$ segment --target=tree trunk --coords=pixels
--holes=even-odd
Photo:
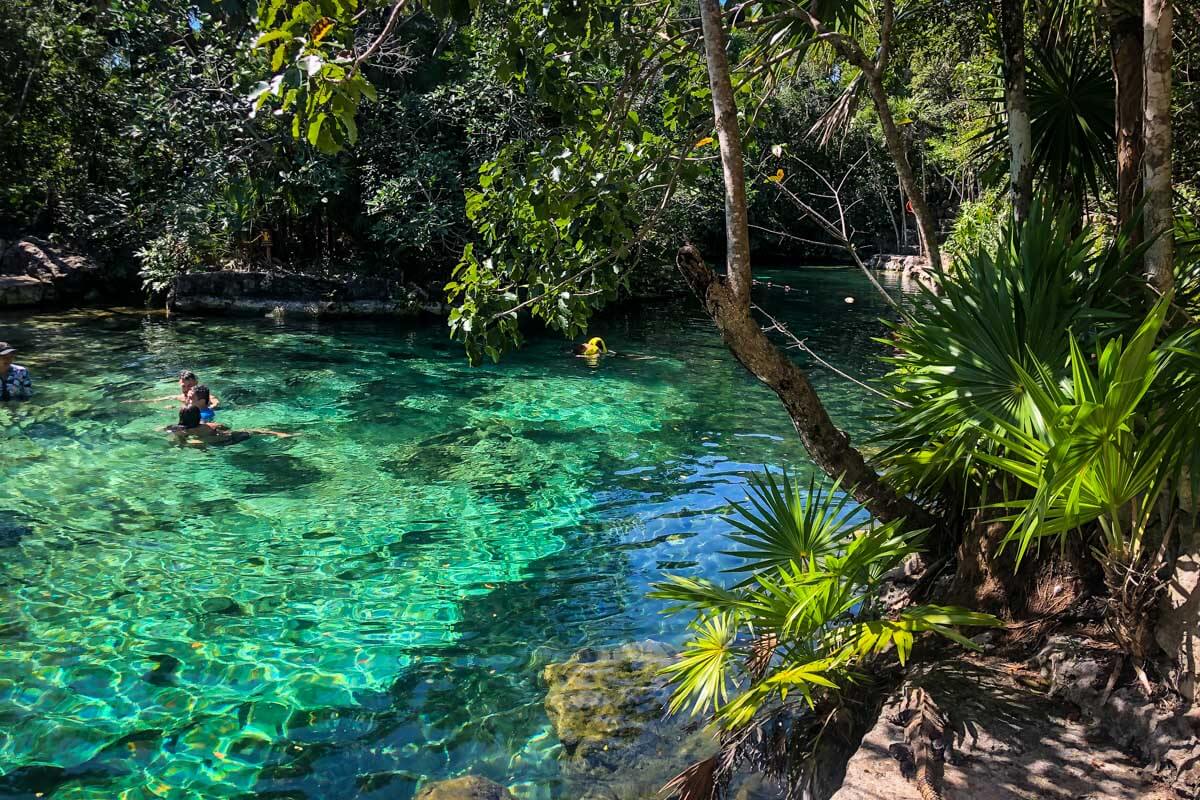
[[[1171,88],[1173,0],[1144,0],[1143,45],[1144,67],[1144,161],[1143,190],[1146,196],[1145,209],[1145,235],[1154,240],[1146,252],[1144,269],[1147,280],[1160,292],[1168,292],[1173,286],[1173,247]]]
[[[730,75],[720,0],[699,0],[708,71],[725,185],[727,248],[727,274],[723,279],[714,274],[691,244],[680,249],[676,263],[723,336],[726,345],[744,367],[779,396],[814,463],[832,477],[842,479],[855,497],[883,522],[904,517],[913,527],[933,527],[935,521],[931,515],[884,483],[850,442],[849,437],[835,426],[803,370],[770,341],[752,315],[750,291],[752,278],[748,239],[748,220],[740,134]]]
[[[898,128],[889,106],[887,95],[880,77],[873,66],[868,70],[864,70],[865,81],[884,132],[886,147],[895,164],[900,183],[913,209],[913,213],[932,268],[937,272],[942,268],[941,256],[933,217],[924,195],[919,188]]]
[[[700,0],[703,34],[715,125],[717,130],[725,193],[726,281],[735,301],[745,301],[748,310],[752,278],[749,246],[748,217],[742,147],[726,49],[726,39],[719,0]]]
[[[1110,52],[1116,91],[1117,216],[1119,226],[1124,227],[1131,222],[1141,198],[1143,77],[1142,73],[1143,51],[1143,35],[1140,8],[1132,8],[1126,4],[1105,0],[1103,7],[1110,36]],[[1136,245],[1141,239],[1140,226],[1131,232]]]
[[[999,0],[999,13],[998,18],[1003,54],[1003,66],[1010,152],[1010,189],[1015,220],[1020,223],[1027,218],[1032,200],[1032,141],[1029,104],[1026,89],[1026,73],[1024,0]]]
[[[890,53],[890,40],[895,21],[894,0],[882,0],[880,35],[877,60],[869,58],[858,42],[839,32],[831,31],[805,7],[796,6],[785,12],[802,20],[820,37],[826,41],[845,59],[860,69],[883,129],[886,147],[895,165],[902,189],[912,206],[921,240],[927,249],[928,258],[935,270],[940,271],[942,266],[941,257],[934,220],[923,193],[918,187],[905,145],[890,109],[886,92],[882,80]]]

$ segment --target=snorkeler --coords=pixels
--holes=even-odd
[[[585,343],[576,346],[574,351],[577,356],[593,357],[603,354],[608,355],[609,351],[603,339],[599,337],[593,337]]]

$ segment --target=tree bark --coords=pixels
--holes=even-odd
[[[1032,140],[1029,104],[1026,89],[1026,62],[1024,0],[999,0],[998,18],[1003,54],[1003,67],[1010,153],[1010,190],[1015,220],[1019,223],[1027,219],[1032,199],[1033,166],[1032,161]]]
[[[1144,102],[1143,132],[1144,136],[1144,158],[1143,189],[1145,196],[1145,235],[1153,240],[1145,254],[1144,276],[1159,291],[1165,293],[1173,287],[1173,246],[1171,88],[1173,0],[1144,0],[1143,12]]]
[[[887,96],[880,76],[872,71],[866,78],[866,84],[873,101],[884,132],[886,146],[894,162],[904,192],[912,206],[919,232],[932,268],[937,272],[943,268],[934,220],[924,195],[919,189],[900,134],[889,106]]]
[[[717,131],[725,191],[726,281],[735,300],[745,301],[748,310],[752,280],[748,228],[748,211],[741,140],[726,48],[726,36],[722,21],[719,0],[700,0],[703,34],[715,125]]]
[[[1110,38],[1110,55],[1116,91],[1117,217],[1119,227],[1126,227],[1133,219],[1137,206],[1141,199],[1143,77],[1142,73],[1143,51],[1143,39],[1141,9],[1113,0],[1101,0]],[[1135,245],[1141,241],[1140,226],[1131,232]]]
[[[728,348],[747,370],[774,391],[783,403],[803,444],[817,466],[833,478],[842,480],[849,490],[878,519],[885,522],[904,517],[912,527],[933,528],[937,522],[934,517],[885,483],[852,445],[848,436],[833,423],[805,372],[770,340],[753,317],[749,304],[735,295],[727,282],[711,272],[694,246],[688,245],[679,250],[676,262],[689,285],[701,300],[707,312],[719,329]]]
[[[913,527],[934,527],[936,521],[929,513],[884,483],[850,442],[849,437],[835,426],[804,371],[770,340],[752,316],[750,290],[752,282],[745,189],[740,133],[726,52],[726,39],[719,0],[699,0],[708,71],[725,183],[726,227],[728,238],[727,274],[723,279],[714,274],[691,244],[681,248],[676,259],[680,270],[718,328],[728,348],[745,368],[778,394],[811,458],[829,476],[843,480],[853,495],[883,522],[903,518]]]

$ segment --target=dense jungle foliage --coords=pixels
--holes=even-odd
[[[475,234],[465,212],[465,194],[479,186],[478,169],[511,144],[543,142],[568,127],[561,104],[528,81],[523,86],[506,79],[502,69],[508,11],[498,6],[465,23],[422,12],[363,67],[378,99],[361,105],[355,146],[328,154],[291,134],[291,119],[268,109],[252,115],[252,92],[271,67],[271,49],[252,46],[259,37],[254,3],[121,0],[105,3],[15,0],[0,7],[0,22],[9,33],[0,42],[1,171],[0,234],[46,234],[91,252],[115,268],[139,270],[158,285],[176,271],[221,265],[386,273],[443,283]],[[981,3],[956,3],[946,11],[915,15],[896,55],[890,83],[906,141],[945,233],[955,227],[960,238],[980,235],[971,224],[954,222],[962,203],[978,217],[991,218],[985,159],[974,139],[993,119],[994,53],[976,32],[988,17]],[[918,241],[871,111],[860,103],[852,123],[823,146],[815,125],[845,89],[850,77],[833,62],[817,60],[781,77],[778,88],[757,110],[757,163],[768,173],[784,168],[796,193],[825,190],[815,172],[840,181],[850,229],[867,251],[909,252]],[[840,260],[845,257],[777,191],[752,191],[755,250],[803,262]],[[683,238],[722,247],[719,174],[700,170],[655,227],[649,264],[672,260],[674,247]],[[632,108],[660,135],[665,90],[639,93]],[[382,28],[387,8],[373,8],[354,33],[362,42]]]
[[[917,636],[930,631],[969,647],[956,628],[1052,614],[1085,596],[1101,596],[1108,633],[1143,685],[1172,673],[1155,648],[1156,613],[1200,484],[1200,361],[1198,343],[1200,164],[1200,5],[984,0],[761,2],[398,2],[360,5],[354,0],[196,5],[117,0],[105,5],[18,2],[4,6],[3,69],[5,225],[50,234],[137,268],[153,287],[180,270],[221,265],[397,274],[447,286],[451,327],[476,362],[520,343],[524,312],[570,337],[584,333],[591,315],[632,285],[635,269],[677,264],[737,360],[778,395],[814,462],[854,498],[767,477],[731,520],[745,579],[730,586],[677,575],[654,591],[694,615],[692,640],[678,664],[675,708],[704,712],[733,735],[806,705],[816,729],[837,712],[847,686],[884,657],[907,660]],[[802,368],[787,352],[799,342],[752,303],[752,256],[817,261],[921,250],[934,283],[911,308],[896,308],[884,394],[896,411],[876,457],[868,460],[834,425]],[[889,607],[882,598],[883,578],[920,550],[953,578],[940,597]],[[1037,570],[1050,564],[1071,588],[1053,606],[1038,605]],[[714,761],[690,775],[708,775],[703,797],[722,779]]]

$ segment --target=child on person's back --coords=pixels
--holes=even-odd
[[[179,410],[178,421],[176,425],[167,426],[167,430],[179,436],[184,437],[199,430],[202,423],[202,410],[194,391],[187,396],[187,400]]]
[[[179,411],[179,424],[167,427],[181,442],[187,442],[191,438],[197,439],[196,445],[229,443],[243,440],[254,434],[265,434],[287,439],[294,434],[261,429],[231,431],[229,427],[215,422],[215,415],[211,406],[211,393],[206,385],[195,385],[187,395],[187,404]]]
[[[211,393],[209,389],[206,385],[196,385],[189,394],[189,399],[192,405],[199,409],[200,421],[212,427],[216,428],[215,419],[215,412],[212,406],[211,399]]]

